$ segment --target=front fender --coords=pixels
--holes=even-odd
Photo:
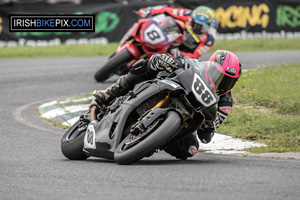
[[[123,45],[117,50],[116,54],[117,54],[125,49],[127,49],[128,50],[130,54],[132,54],[136,60],[139,60],[141,56],[141,53],[138,47],[131,43],[127,43]]]

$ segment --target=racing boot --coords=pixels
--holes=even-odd
[[[210,142],[214,135],[216,129],[215,124],[215,122],[213,121],[205,121],[202,128],[201,128],[197,130],[197,134],[199,138],[202,143],[207,144]]]
[[[117,82],[107,88],[108,89],[97,91],[95,90],[93,93],[96,99],[95,99],[98,105],[107,105],[113,100],[117,97],[124,95],[129,92],[130,88],[127,84],[126,86],[125,76],[121,76],[117,81]]]
[[[210,143],[210,142],[212,139],[214,135],[214,129],[208,128],[204,129],[202,129],[197,131],[198,135],[199,138],[202,143],[206,144]]]

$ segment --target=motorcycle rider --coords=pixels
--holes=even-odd
[[[138,15],[142,18],[145,18],[164,13],[165,14],[182,21],[185,23],[185,28],[183,31],[183,43],[179,46],[179,50],[173,52],[171,53],[176,55],[176,56],[196,58],[197,59],[210,50],[214,43],[216,33],[216,29],[217,23],[212,10],[208,7],[204,6],[200,6],[192,10],[184,8],[172,8],[165,5],[143,8],[138,11]]]
[[[112,85],[105,90],[99,91],[94,90],[94,98],[90,106],[91,109],[93,106],[100,107],[107,104],[115,98],[126,94],[138,83],[155,78],[159,71],[166,70],[174,65],[183,68],[191,67],[190,63],[194,63],[193,66],[198,65],[197,67],[205,67],[212,62],[222,68],[222,72],[224,75],[222,80],[216,89],[216,92],[220,97],[218,104],[218,109],[216,119],[213,121],[206,121],[202,127],[196,132],[201,142],[206,144],[210,142],[214,134],[216,128],[219,127],[231,110],[232,106],[232,99],[230,91],[240,76],[241,72],[241,69],[239,61],[236,55],[228,51],[222,50],[217,50],[211,57],[209,61],[199,62],[195,59],[189,58],[184,60],[179,58],[176,59],[169,54],[155,54],[149,59],[144,59],[140,60],[134,64],[128,74],[120,77],[115,84]],[[177,143],[172,146],[168,147],[165,151],[175,157],[184,160],[194,155],[198,152],[199,145],[197,137],[193,134],[190,134],[190,136]]]

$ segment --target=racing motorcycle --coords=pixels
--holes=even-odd
[[[164,14],[160,14],[155,16],[151,18],[143,19],[139,19],[127,32],[120,41],[117,51],[109,57],[108,61],[95,73],[94,77],[97,82],[102,82],[109,78],[112,74],[123,74],[127,73],[132,65],[137,61],[142,58],[149,58],[155,53],[165,53],[173,47],[179,46],[182,42],[182,34],[184,27],[184,23],[171,17]]]
[[[214,86],[221,75],[216,68],[209,71],[206,66],[199,68],[194,60],[190,59],[187,69],[175,68],[172,70],[159,72],[155,79],[142,82],[138,84],[129,93],[114,100],[107,106],[102,106],[99,113],[94,111],[98,108],[93,106],[88,114],[89,118],[88,123],[81,119],[76,122],[64,135],[61,141],[61,149],[64,156],[72,160],[84,160],[91,156],[109,159],[112,159],[120,164],[132,164],[161,150],[163,150],[185,138],[202,126],[205,120],[211,120],[215,119],[219,97],[214,92]]]

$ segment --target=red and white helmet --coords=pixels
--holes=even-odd
[[[220,65],[222,69],[222,73],[225,75],[219,84],[216,93],[220,96],[221,96],[229,92],[234,86],[241,74],[241,66],[239,61],[236,55],[231,52],[224,50],[218,50],[210,57],[209,61],[215,62],[219,64]]]

